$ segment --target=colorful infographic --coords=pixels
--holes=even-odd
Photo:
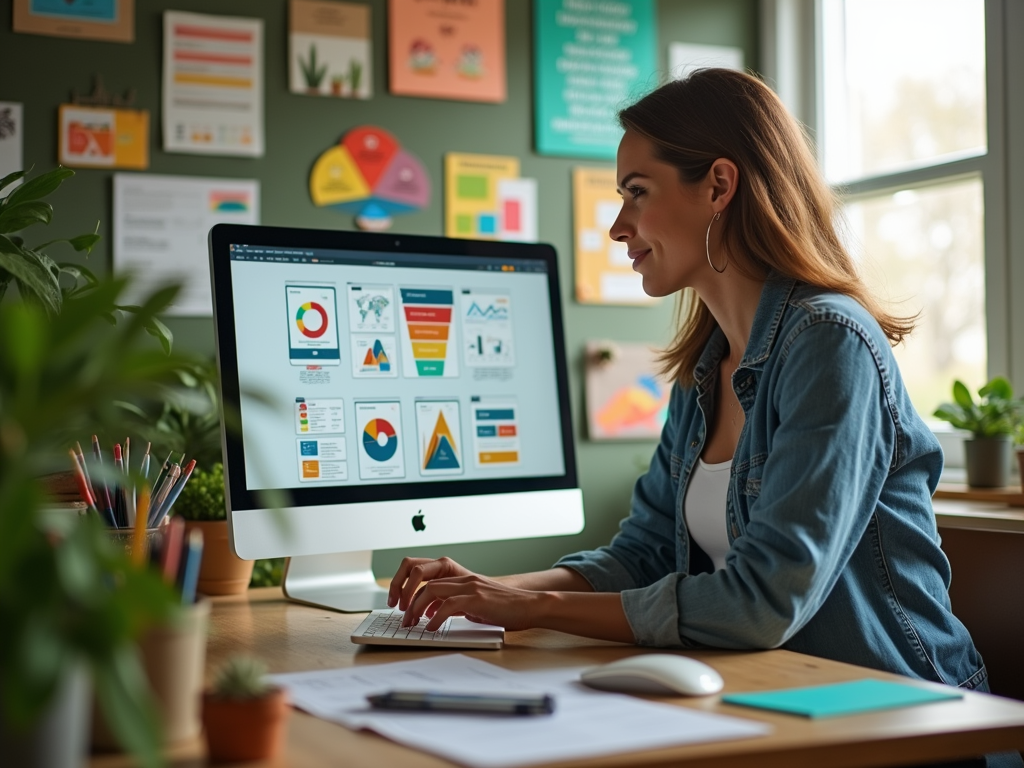
[[[657,353],[652,346],[617,342],[613,345],[608,342],[587,342],[585,391],[589,438],[593,440],[608,439],[654,439],[659,436],[667,418],[671,384],[658,371]]]
[[[496,399],[492,400],[473,397],[471,406],[475,464],[477,468],[498,468],[518,465],[520,458],[519,432],[516,414],[518,405],[511,399]]]
[[[358,429],[360,478],[365,480],[401,478],[405,476],[401,436],[401,407],[399,401],[372,401],[355,403],[355,410]]]
[[[516,157],[449,153],[445,157],[445,234],[449,237],[518,241],[537,241],[537,196],[535,179],[519,179],[519,161]]]
[[[353,376],[357,378],[394,378],[398,376],[396,336],[382,335],[351,335],[352,349]]]
[[[483,291],[463,290],[461,296],[462,333],[465,363],[469,367],[511,367],[515,366],[510,296]]]
[[[58,157],[61,164],[71,167],[96,167],[146,169],[149,164],[148,146],[149,140],[149,112],[144,110],[81,107],[62,104],[59,109],[60,136]]]
[[[649,304],[657,301],[643,292],[642,277],[632,270],[632,262],[628,256],[626,244],[611,239],[609,231],[617,217],[622,205],[622,199],[617,191],[617,182],[614,168],[573,168],[573,199],[575,242],[575,275],[577,300],[582,303],[607,304]]]
[[[371,46],[371,11],[370,6],[323,0],[289,0],[289,76],[291,93],[367,99],[372,97]]]
[[[417,426],[419,438],[420,466],[420,473],[425,476],[462,474],[459,404],[458,400],[432,401],[418,400],[416,404]]]
[[[389,29],[389,75],[391,92],[399,95],[487,102],[504,102],[506,97],[505,17],[504,0],[489,0],[485,2],[423,2],[419,0],[390,0],[387,14]]]
[[[340,365],[340,352],[335,293],[334,286],[298,285],[286,285],[289,332],[289,358],[292,365]]]
[[[433,288],[400,288],[402,311],[403,371],[406,378],[425,377],[458,377],[458,356],[454,337],[452,319],[454,296],[453,290]]]
[[[401,148],[396,138],[383,128],[362,126],[348,132],[339,144],[321,154],[315,163],[310,176],[310,194],[315,205],[333,207],[356,215],[356,223],[363,230],[386,230],[392,225],[391,217],[425,208],[430,202],[430,183],[425,168],[417,158]]]
[[[296,433],[300,435],[315,434],[341,434],[345,432],[344,423],[344,402],[342,398],[308,400],[303,397],[295,397],[295,406]]]
[[[345,481],[348,477],[345,441],[343,437],[332,437],[328,438],[301,438],[296,441],[298,454],[300,482],[329,481]]]

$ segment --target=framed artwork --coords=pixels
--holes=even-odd
[[[147,169],[149,161],[148,151],[149,137],[149,111],[141,110],[61,105],[59,112],[59,138],[58,157],[62,165],[73,167]]]
[[[586,344],[585,389],[588,435],[591,440],[642,439],[658,439],[667,418],[671,384],[657,370],[657,353],[654,347],[646,344],[603,341],[591,341]]]
[[[129,43],[134,42],[134,29],[135,25],[134,0],[13,0],[13,20],[12,27],[14,32],[60,37],[80,38]]]
[[[504,0],[477,0],[473,2],[423,2],[419,0],[389,0],[388,13],[389,37],[389,91],[397,95],[484,102],[505,102],[507,92]]]

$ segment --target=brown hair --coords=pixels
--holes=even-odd
[[[694,184],[704,179],[716,158],[728,158],[739,168],[738,188],[723,219],[723,240],[729,254],[746,253],[749,263],[732,265],[747,274],[751,268],[762,275],[774,270],[793,279],[851,296],[872,314],[893,345],[898,343],[913,329],[916,317],[904,318],[887,313],[870,294],[836,232],[837,199],[822,178],[801,126],[793,119],[774,92],[754,76],[726,69],[698,69],[682,80],[666,83],[618,114],[621,126],[652,141],[657,159],[677,167],[682,183]],[[693,369],[717,324],[710,311],[695,293],[685,290],[676,309],[678,330],[674,340],[660,355],[663,372],[685,385],[693,385]]]

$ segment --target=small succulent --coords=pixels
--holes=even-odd
[[[242,655],[236,655],[229,658],[227,662],[223,665],[216,676],[213,686],[213,691],[217,696],[236,699],[258,698],[263,696],[274,687],[265,680],[268,666],[261,660],[252,656]]]

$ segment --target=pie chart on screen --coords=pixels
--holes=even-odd
[[[362,441],[364,450],[370,458],[376,461],[383,462],[392,458],[396,452],[398,444],[398,437],[392,425],[384,419],[378,418],[369,421],[364,428]]]

